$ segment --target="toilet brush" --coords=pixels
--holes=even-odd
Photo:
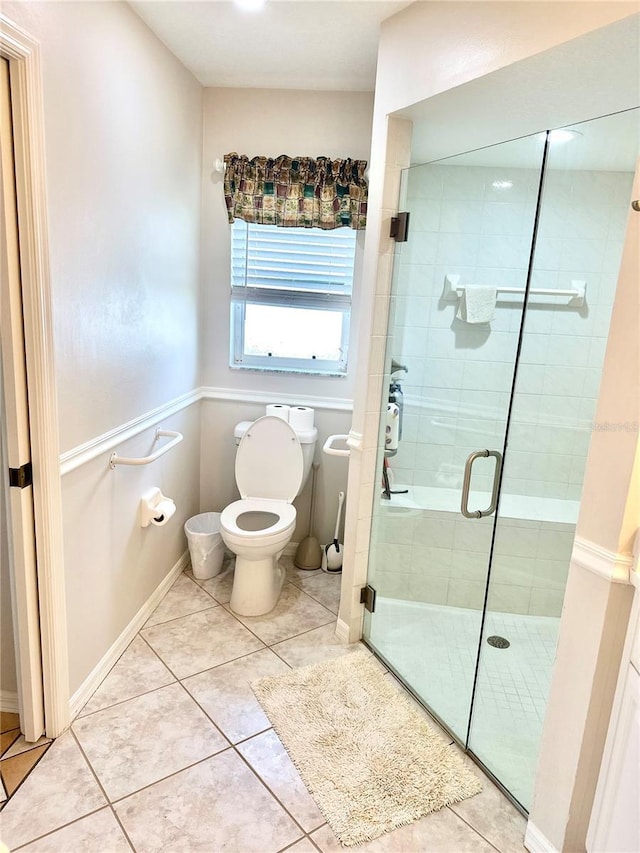
[[[311,504],[310,503],[308,534],[306,538],[301,541],[297,548],[294,558],[294,564],[297,568],[305,570],[314,570],[320,568],[322,560],[322,549],[317,539],[311,535],[313,527],[315,502],[316,484],[317,471],[320,463],[314,462],[312,468]]]
[[[342,571],[343,555],[343,546],[339,541],[339,531],[342,511],[345,495],[344,491],[340,491],[338,495],[338,507],[335,532],[333,541],[325,546],[322,553],[322,562],[321,567],[323,571],[330,573],[339,573]]]

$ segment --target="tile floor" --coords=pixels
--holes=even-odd
[[[229,851],[244,853],[335,851],[343,849],[327,826],[248,686],[256,678],[354,651],[362,646],[340,644],[334,632],[340,577],[297,571],[288,559],[286,584],[276,609],[266,617],[236,618],[228,609],[233,568],[229,563],[218,578],[196,582],[188,572],[180,577],[67,732],[55,741],[0,814],[0,836],[12,851],[83,853]],[[521,852],[525,820],[487,779],[482,793],[357,848],[364,853],[407,853],[429,850],[434,853]]]
[[[10,796],[14,793],[36,765],[51,743],[50,739],[42,737],[35,743],[26,742],[20,731],[18,714],[5,712],[0,712],[0,810]]]

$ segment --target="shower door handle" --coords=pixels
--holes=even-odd
[[[480,518],[492,515],[495,511],[497,506],[500,477],[502,466],[502,454],[497,451],[491,451],[487,449],[472,452],[467,459],[465,465],[461,501],[461,511],[462,515],[468,518]],[[469,510],[468,505],[472,467],[476,459],[481,458],[486,458],[491,456],[495,458],[495,465],[493,485],[490,506],[484,510]]]

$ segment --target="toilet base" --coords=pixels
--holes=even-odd
[[[280,596],[285,577],[285,569],[277,563],[277,557],[269,557],[259,560],[250,560],[237,555],[230,604],[231,610],[241,616],[257,616],[266,614],[274,608]]]

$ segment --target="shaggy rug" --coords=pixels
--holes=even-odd
[[[251,686],[301,776],[335,834],[343,845],[350,846],[364,842],[452,803],[458,802],[479,792],[482,785],[466,766],[454,746],[450,746],[388,681],[369,654],[357,652],[278,676],[263,678]]]

